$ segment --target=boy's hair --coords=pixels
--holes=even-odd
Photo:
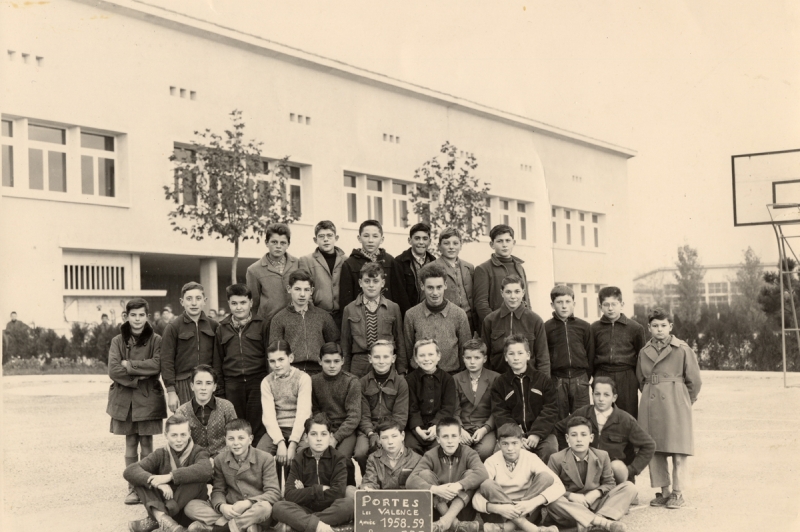
[[[492,242],[498,237],[506,233],[510,234],[511,238],[514,239],[515,237],[514,229],[508,225],[500,224],[493,227],[490,232],[490,239]]]
[[[381,432],[393,429],[396,429],[402,434],[405,428],[394,418],[390,416],[383,416],[378,422],[375,427],[374,432],[380,436]]]
[[[424,339],[417,340],[414,346],[413,353],[415,357],[419,348],[426,345],[433,344],[436,348],[437,353],[441,355],[441,351],[436,340],[432,338],[422,338]]]
[[[366,262],[361,268],[359,274],[359,279],[363,279],[364,277],[377,278],[385,278],[385,273],[380,263],[374,262]]]
[[[480,339],[475,338],[466,342],[462,347],[462,358],[468,350],[473,351],[479,351],[485,357],[487,353],[487,347],[485,343]]]
[[[291,231],[287,225],[283,223],[273,223],[269,224],[266,230],[266,242],[270,239],[273,234],[282,235],[287,237],[287,242],[291,243]]]
[[[586,426],[590,432],[594,432],[590,421],[586,418],[582,416],[573,416],[568,420],[566,428],[566,432],[569,433],[569,429],[579,426]]]
[[[370,354],[372,354],[373,349],[377,346],[387,346],[392,348],[392,350],[393,354],[394,354],[396,347],[394,341],[385,339],[378,339],[370,348]]]
[[[253,435],[252,428],[250,422],[243,418],[240,418],[229,421],[225,426],[225,430],[226,432],[243,430],[252,436]]]
[[[293,355],[289,343],[284,340],[279,340],[271,343],[269,345],[266,352],[267,356],[271,353],[280,351],[285,352],[287,356]]]
[[[437,437],[440,433],[440,429],[447,426],[456,426],[460,429],[462,425],[460,419],[454,416],[447,416],[442,418],[436,426],[436,431]]]
[[[666,310],[660,307],[654,307],[648,314],[648,324],[655,320],[666,320],[670,323],[672,323],[672,319],[670,315],[666,311]]]
[[[420,285],[424,285],[427,280],[433,278],[441,278],[446,281],[446,273],[444,269],[439,265],[434,263],[429,263],[420,270],[418,274],[418,281]]]
[[[198,289],[204,293],[204,286],[197,282],[194,281],[184,284],[181,290],[181,300],[187,291]]]
[[[498,441],[503,438],[517,438],[521,439],[525,436],[521,428],[517,423],[509,422],[502,425],[497,431],[496,437]]]
[[[328,220],[323,220],[316,224],[314,231],[315,238],[321,230],[332,230],[335,235],[337,230],[335,225],[332,221]]]
[[[383,235],[383,229],[381,223],[377,220],[367,220],[363,222],[362,222],[359,227],[359,232],[358,234],[360,235],[365,227],[373,226],[378,228],[379,232]]]
[[[337,354],[343,358],[343,354],[341,348],[338,343],[334,342],[325,342],[320,349],[320,360],[326,355],[333,354]]]
[[[306,281],[310,283],[311,288],[314,288],[314,281],[311,275],[307,272],[303,270],[296,270],[291,273],[288,279],[287,283],[289,287],[292,287],[296,282],[301,281]]]
[[[527,352],[530,354],[530,347],[529,343],[527,339],[524,335],[520,334],[513,334],[504,339],[503,350],[504,357],[510,346],[516,344],[523,344]]]
[[[131,310],[143,308],[145,309],[145,313],[149,313],[149,304],[145,299],[141,298],[133,298],[126,303],[126,314],[130,314]]]
[[[229,301],[233,296],[245,296],[252,301],[252,292],[250,288],[244,283],[238,283],[226,287],[226,296]]]
[[[164,434],[168,433],[170,427],[174,425],[178,425],[186,423],[190,423],[188,419],[182,415],[178,414],[174,414],[167,418],[164,427]]]
[[[592,383],[592,389],[594,390],[597,384],[606,384],[611,386],[613,395],[618,395],[616,384],[612,378],[607,376],[595,376]]]
[[[412,226],[409,232],[409,237],[413,237],[415,233],[419,232],[423,232],[427,233],[430,238],[431,228],[428,224],[420,222]]]
[[[307,434],[310,430],[311,426],[314,424],[324,425],[329,432],[331,431],[331,423],[327,415],[323,412],[318,412],[307,419],[304,423],[304,433]]]
[[[443,240],[453,237],[453,236],[458,237],[461,241],[461,236],[459,231],[455,228],[449,227],[443,230],[440,234],[438,241],[440,245]]]
[[[622,300],[622,292],[618,287],[614,286],[607,286],[600,289],[598,295],[599,303],[602,304],[605,299],[613,297],[614,298],[621,302]]]
[[[108,314],[103,314],[101,315],[101,319],[103,318],[107,318],[109,317]]]
[[[573,301],[575,300],[574,290],[570,287],[566,285],[557,285],[551,290],[550,294],[551,302],[554,302],[557,297],[564,296],[568,296],[572,297]]]
[[[503,291],[505,287],[510,284],[519,284],[524,291],[525,287],[522,280],[519,276],[515,274],[511,274],[504,277],[501,282],[501,288]]]
[[[205,372],[211,375],[214,382],[217,383],[218,379],[217,373],[211,365],[205,364],[200,364],[192,369],[191,376],[191,382],[193,382],[198,373]]]

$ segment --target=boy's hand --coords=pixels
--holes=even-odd
[[[331,486],[324,485],[322,487],[323,492],[331,488],[329,487]]]
[[[282,440],[277,444],[276,459],[279,465],[284,466],[289,464],[289,460],[288,460],[286,444],[284,440]]]
[[[540,505],[536,503],[535,499],[536,498],[532,499],[520,501],[514,504],[515,509],[519,512],[519,516],[529,515],[533,511]]]
[[[171,500],[173,497],[173,491],[171,487],[167,484],[162,484],[155,487],[163,494],[165,500]]]
[[[501,516],[509,520],[518,518],[520,515],[517,508],[515,504],[498,504],[494,503],[496,504],[492,504],[492,512]]]
[[[235,511],[232,505],[228,504],[222,504],[220,507],[220,511],[224,517],[230,521],[241,515],[241,514]]]
[[[456,483],[450,483],[439,486],[433,487],[432,486],[431,490],[434,494],[448,501],[450,501],[456,497],[461,489],[460,484]],[[438,488],[435,491],[434,488]]]
[[[150,479],[150,486],[157,487],[161,485],[169,483],[173,480],[171,474],[167,474],[163,475],[153,475]]]
[[[417,427],[416,429],[415,427],[415,431],[420,438],[425,441],[427,441],[427,431],[421,427]]]
[[[436,436],[436,427],[437,426],[433,425],[427,429],[427,434],[426,441],[431,441],[435,440]]]
[[[337,447],[338,443],[338,442],[334,435],[332,433],[329,438],[329,445],[330,447],[335,449]]]
[[[121,364],[125,369],[125,370],[129,372],[131,367],[131,365],[129,361],[127,360],[123,360],[122,359]]]
[[[584,498],[587,504],[587,506],[590,506],[601,497],[601,492],[598,490],[592,490],[592,491],[584,495]]]
[[[485,437],[489,430],[485,427],[480,427],[482,428],[477,429],[472,436],[472,439],[474,443],[478,443],[479,442]]]
[[[374,452],[374,450],[381,448],[380,438],[378,434],[373,433],[373,434],[369,436],[369,445],[370,451]]]
[[[236,502],[232,505],[233,511],[237,512],[237,513],[241,514],[249,509],[253,506],[252,502],[248,500],[244,500]]]
[[[589,504],[586,499],[586,497],[582,494],[576,493],[571,494],[569,501],[577,503],[580,504],[588,508]]]
[[[295,482],[295,488],[298,489],[303,489],[304,487],[304,486],[303,482],[298,479],[296,479]]]
[[[180,401],[176,392],[168,392],[167,405],[171,412],[175,413],[180,405]]]
[[[471,446],[473,442],[473,438],[471,437],[467,431],[462,428],[461,430],[460,437],[460,443],[467,446]]]
[[[539,436],[534,435],[530,435],[523,441],[523,445],[526,450],[531,450],[536,448],[540,440]]]

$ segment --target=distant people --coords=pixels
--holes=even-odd
[[[261,381],[267,374],[268,322],[253,311],[252,293],[247,285],[239,283],[226,287],[226,293],[232,314],[220,321],[215,338],[215,344],[213,356],[213,366],[217,374],[221,376],[217,386],[217,395],[222,396],[233,404],[238,418],[246,419],[250,423],[256,443],[266,433],[262,422]]]
[[[430,225],[423,223],[417,223],[410,228],[408,242],[410,247],[394,259],[399,264],[403,274],[405,290],[409,305],[413,306],[423,301],[424,297],[420,288],[418,273],[425,265],[434,262],[436,257],[428,251],[430,245],[431,235]]]
[[[266,232],[266,243],[268,251],[260,260],[247,267],[246,282],[253,295],[253,307],[255,312],[269,324],[275,315],[289,304],[289,296],[286,290],[289,276],[298,269],[299,263],[298,259],[287,252],[291,238],[291,232],[288,226],[282,223],[275,223],[268,226]]]
[[[344,369],[361,378],[369,372],[370,364],[368,359],[373,345],[379,341],[391,341],[396,347],[396,357],[395,366],[398,373],[403,375],[408,371],[407,348],[404,337],[402,316],[399,306],[381,294],[385,284],[384,271],[380,263],[368,262],[362,266],[358,283],[362,290],[355,300],[345,307],[343,316],[341,345],[344,355]]]
[[[404,424],[400,424],[394,417],[383,417],[374,427],[375,433],[380,441],[380,446],[367,457],[365,472],[359,489],[364,490],[399,489],[405,489],[407,480],[422,456],[404,446]]]
[[[217,311],[217,321],[220,321],[225,318],[228,314],[227,310],[223,308],[219,308]]]
[[[163,531],[172,532],[183,532],[187,530],[177,522],[184,521],[184,508],[192,500],[205,501],[208,497],[207,483],[211,481],[213,469],[206,449],[192,440],[188,419],[178,415],[173,415],[166,420],[164,432],[168,444],[126,467],[123,477],[133,485],[138,498],[143,504],[148,515],[145,519],[129,522],[129,530],[135,532],[150,532],[158,528]]]
[[[645,329],[634,320],[627,317],[621,311],[624,306],[621,290],[613,285],[599,289],[598,298],[603,315],[600,320],[594,322],[591,326],[595,349],[594,366],[594,376],[607,376],[613,379],[618,391],[617,406],[630,414],[633,418],[638,418],[638,401],[639,383],[636,376],[636,367],[639,353],[645,344]]]
[[[484,366],[487,360],[486,346],[480,339],[474,339],[465,343],[463,349],[463,361],[466,369],[453,376],[457,393],[456,416],[461,422],[462,428],[461,443],[474,449],[483,462],[494,453],[496,443],[494,415],[492,414],[491,395],[491,389],[495,380],[500,375]]]
[[[550,359],[544,323],[541,317],[526,306],[524,302],[526,295],[525,284],[519,276],[512,274],[503,278],[500,284],[501,288],[502,302],[500,308],[491,312],[484,320],[482,332],[484,342],[491,349],[490,367],[499,373],[505,373],[508,367],[503,352],[505,339],[512,334],[523,335],[526,339],[532,351],[532,360],[534,368],[550,378]]]
[[[655,454],[649,465],[651,487],[662,489],[651,502],[650,506],[664,506],[670,509],[678,509],[685,505],[683,490],[688,477],[687,466],[688,457],[694,454],[693,437],[692,406],[697,400],[702,384],[697,358],[692,349],[683,341],[671,335],[672,325],[670,316],[662,308],[655,308],[648,315],[649,329],[652,337],[639,354],[636,370],[636,375],[642,390],[641,403],[638,420],[642,427],[656,442]],[[670,476],[667,461],[672,456],[672,480]]]
[[[159,318],[154,318],[154,329],[156,333],[163,337],[166,326],[171,322],[174,317],[171,306],[167,304],[162,310]]]
[[[403,315],[412,306],[407,297],[401,267],[392,256],[380,247],[384,239],[382,224],[376,220],[367,220],[362,222],[359,228],[358,238],[361,248],[354,249],[343,265],[340,280],[340,288],[339,305],[344,308],[356,299],[361,292],[361,288],[359,283],[361,270],[364,264],[371,262],[375,262],[381,265],[385,273],[386,284],[383,290],[383,295],[389,300],[397,304]]]
[[[567,285],[554,286],[550,294],[553,317],[544,323],[549,351],[551,374],[558,393],[559,419],[563,419],[579,409],[589,404],[589,381],[593,373],[594,355],[594,340],[589,323],[574,316],[574,291]]]
[[[218,316],[217,311],[214,309],[209,309],[207,316],[211,319],[216,321],[216,320]]]
[[[481,325],[477,321],[477,315],[474,310],[474,266],[459,257],[462,247],[462,239],[457,229],[447,228],[440,233],[438,247],[441,256],[433,262],[443,268],[446,274],[445,283],[446,281],[445,299],[464,310],[470,324],[471,332],[480,332]]]
[[[311,375],[321,372],[320,357],[320,350],[325,343],[339,341],[340,331],[329,313],[313,305],[312,296],[315,288],[313,279],[308,272],[301,270],[290,273],[285,289],[291,298],[288,306],[275,314],[269,327],[269,344],[283,340],[288,343],[294,356],[293,365]]]
[[[161,350],[161,337],[155,334],[147,320],[148,312],[148,302],[141,298],[133,298],[126,303],[128,321],[120,327],[120,334],[114,337],[110,345],[108,364],[109,375],[113,382],[109,391],[107,411],[111,418],[110,429],[111,433],[126,436],[125,462],[127,467],[153,453],[152,435],[161,434],[163,421],[167,414],[163,388],[159,379]],[[129,491],[124,504],[134,505],[142,502],[130,483]]]
[[[3,363],[13,356],[23,356],[24,344],[29,336],[31,331],[28,325],[18,320],[16,312],[11,312],[10,316],[10,320],[7,324],[3,332]]]
[[[170,410],[175,412],[180,405],[192,400],[191,375],[195,366],[212,364],[215,335],[219,323],[206,316],[203,310],[207,299],[202,285],[196,282],[190,282],[182,285],[180,302],[185,311],[166,326],[162,338],[162,378],[168,393],[167,403]]]
[[[513,249],[515,244],[514,229],[507,225],[500,224],[493,227],[490,232],[490,246],[493,251],[490,259],[475,267],[474,290],[474,304],[477,315],[478,324],[483,324],[487,316],[492,312],[500,308],[503,302],[501,281],[509,275],[517,275],[522,280],[523,288],[527,288],[527,279],[522,260],[512,255]],[[530,308],[530,300],[526,290],[524,297],[524,306]]]
[[[215,397],[218,376],[211,366],[206,364],[201,364],[194,368],[190,376],[190,387],[193,393],[193,399],[184,403],[175,412],[188,420],[193,442],[207,449],[212,459],[225,448],[225,426],[237,417],[233,404],[222,397]]]
[[[18,320],[17,312],[12,311],[10,315],[10,320],[7,324],[5,329],[7,332],[20,331],[26,332],[30,330],[29,326],[23,322]]]
[[[98,327],[100,332],[104,333],[111,330],[113,327],[110,321],[108,314],[101,314],[101,321]]]
[[[342,328],[342,315],[343,307],[339,304],[340,281],[343,264],[348,257],[343,250],[335,245],[339,238],[335,224],[329,220],[319,221],[315,227],[314,241],[317,246],[314,252],[299,259],[298,269],[308,272],[311,276],[316,288],[313,295],[313,302],[315,306],[331,314],[338,329]]]

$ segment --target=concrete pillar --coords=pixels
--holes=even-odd
[[[219,308],[218,291],[218,275],[217,260],[213,258],[200,259],[200,282],[204,287],[207,300],[206,310]]]
[[[131,267],[130,290],[134,292],[137,292],[141,290],[141,274],[140,259],[140,255],[136,254],[131,254]]]

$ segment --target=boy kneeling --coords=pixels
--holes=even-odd
[[[243,419],[235,419],[226,425],[226,449],[215,457],[214,464],[213,486],[210,503],[206,501],[193,501],[186,506],[186,514],[195,521],[189,528],[189,532],[238,532],[242,530],[249,532],[262,532],[269,521],[274,504],[281,498],[273,455],[251,446],[253,439],[252,428],[249,422]]]
[[[460,443],[461,435],[461,424],[456,417],[444,417],[436,426],[436,436],[439,446],[427,451],[417,465],[406,483],[407,489],[423,489],[432,491],[434,506],[434,516],[439,516],[437,521],[433,523],[433,532],[446,532],[451,529],[457,532],[478,532],[479,523],[473,520],[476,513],[469,503],[474,492],[488,477],[487,472],[476,451]]]
[[[568,421],[566,438],[569,448],[554,454],[550,457],[548,465],[560,478],[566,489],[566,495],[548,505],[548,517],[560,525],[571,526],[578,524],[579,529],[596,527],[612,532],[625,532],[628,528],[622,523],[617,522],[627,511],[637,492],[635,486],[629,481],[616,485],[609,455],[604,450],[589,448],[593,438],[591,423],[585,417],[575,416]]]
[[[175,520],[187,504],[194,499],[207,499],[206,483],[211,480],[212,470],[208,450],[192,442],[188,420],[184,416],[174,415],[167,419],[165,426],[166,446],[156,450],[140,461],[129,465],[124,472],[124,478],[132,485],[148,514],[147,518],[129,523],[129,532],[151,532],[160,526],[162,531],[179,532],[186,531]]]
[[[337,450],[330,446],[331,424],[326,415],[320,411],[305,422],[308,447],[298,451],[291,465],[285,488],[285,500],[275,504],[274,511],[275,519],[284,525],[276,527],[279,532],[288,532],[288,528],[303,532],[333,532],[332,526],[343,525],[352,520],[354,511],[353,497],[347,489],[347,460]]]
[[[538,519],[541,507],[559,499],[566,492],[563,483],[541,460],[537,455],[523,448],[524,435],[520,426],[513,423],[505,423],[497,432],[500,450],[488,458],[485,463],[489,478],[481,484],[480,489],[473,498],[473,507],[483,514],[484,532],[513,532],[515,528],[523,532],[557,532],[556,527],[538,527],[533,523]]]

